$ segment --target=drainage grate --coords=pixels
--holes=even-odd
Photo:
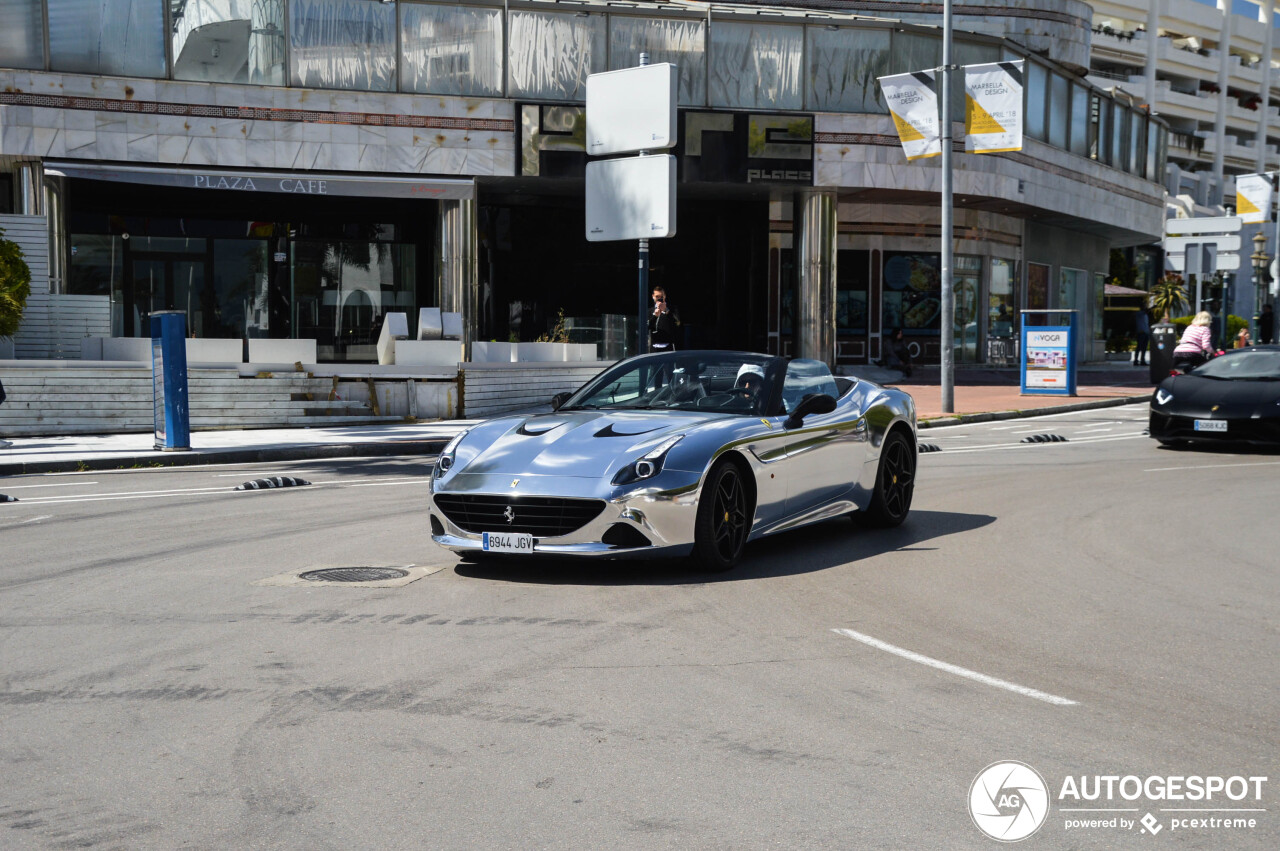
[[[398,579],[408,576],[408,571],[395,568],[367,567],[340,567],[310,571],[299,575],[301,579],[311,581],[343,582],[352,583],[384,581]]]

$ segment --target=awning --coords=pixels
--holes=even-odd
[[[1144,290],[1117,285],[1109,284],[1104,284],[1104,296],[1146,296],[1150,293]]]
[[[474,199],[476,195],[475,180],[414,176],[396,177],[372,175],[330,174],[311,172],[276,172],[224,169],[203,169],[127,166],[46,160],[45,173],[49,175],[167,187],[259,193],[291,194],[301,196],[335,196],[439,200],[445,199],[462,200]]]

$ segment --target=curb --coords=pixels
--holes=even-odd
[[[963,424],[1035,417],[1054,414],[1114,407],[1147,402],[1151,399],[1151,393],[1141,395],[1117,397],[1108,399],[1035,408],[945,416],[918,421],[918,428],[922,429]]]
[[[410,455],[436,455],[447,443],[448,439],[432,439],[391,442],[331,444],[297,447],[278,447],[214,450],[197,450],[189,452],[155,452],[73,460],[0,463],[0,476],[31,474],[119,470],[140,467],[171,467],[213,464],[253,463],[358,457],[384,457]]]

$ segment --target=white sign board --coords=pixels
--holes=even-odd
[[[670,62],[648,65],[589,75],[586,88],[586,129],[587,153],[592,156],[672,148],[677,143],[676,100],[678,74],[676,66]]]
[[[1238,233],[1242,226],[1242,219],[1238,216],[1230,217],[1208,217],[1166,220],[1165,233],[1169,235],[1194,234],[1215,234]]]
[[[1236,252],[1240,249],[1241,239],[1238,234],[1242,226],[1241,216],[1209,217],[1167,220],[1165,226],[1166,237],[1164,243],[1166,254],[1166,266],[1181,273],[1186,270],[1185,248],[1189,244],[1209,244],[1217,246],[1216,266],[1214,270],[1201,270],[1205,275],[1217,271],[1224,272],[1237,270],[1241,267],[1240,256]]]
[[[671,154],[593,161],[588,163],[586,169],[586,198],[585,203],[586,237],[588,242],[661,238],[674,236],[676,232],[676,159]]]

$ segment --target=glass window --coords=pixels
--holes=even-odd
[[[1093,276],[1093,298],[1092,311],[1089,320],[1093,327],[1093,339],[1098,340],[1104,340],[1106,335],[1102,320],[1105,303],[1105,274],[1097,271]]]
[[[284,8],[282,3],[265,3],[260,0],[225,0],[216,4],[171,0],[173,75],[178,80],[284,85]]]
[[[1123,170],[1127,170],[1125,163],[1125,149],[1124,142],[1128,129],[1129,112],[1120,102],[1112,103],[1111,150],[1110,163],[1113,167]]]
[[[709,101],[712,106],[739,108],[801,109],[803,104],[801,83],[804,41],[803,27],[725,22],[716,22],[711,29],[711,48],[708,87]]]
[[[508,95],[567,100],[585,100],[586,81],[590,74],[606,70],[606,19],[604,15],[581,12],[574,14],[516,11],[509,12]]]
[[[683,106],[703,106],[706,102],[705,22],[701,20],[647,18],[613,15],[610,19],[609,43],[610,70],[636,66],[640,52],[648,52],[650,63],[670,62],[677,66],[679,78],[677,96],[678,103]]]
[[[795,359],[788,362],[783,384],[782,399],[784,413],[791,413],[806,396],[825,394],[837,399],[840,395],[830,369],[821,361],[805,359]]]
[[[1088,88],[1078,85],[1072,85],[1072,103],[1069,136],[1069,146],[1072,153],[1083,156],[1087,156],[1089,152],[1089,130],[1091,125],[1090,104],[1090,92]]]
[[[809,94],[808,109],[839,112],[888,114],[882,99],[877,77],[888,74],[890,47],[890,32],[886,29],[861,29],[811,26],[806,29]]]
[[[940,335],[941,279],[939,254],[923,254],[886,252],[883,271],[882,328],[887,334],[900,327],[909,335]]]
[[[1063,149],[1067,148],[1067,130],[1070,117],[1070,84],[1066,77],[1053,73],[1050,78],[1049,124],[1048,142],[1052,145]]]
[[[206,295],[211,309],[205,311],[203,336],[226,338],[250,337],[263,338],[269,336],[268,305],[268,290],[270,261],[268,240],[213,240],[212,286]]]
[[[967,100],[965,90],[965,75],[963,67],[967,65],[991,63],[1000,61],[1000,51],[999,46],[976,43],[971,43],[957,40],[953,46],[953,63],[963,66],[951,74],[951,114],[953,121],[962,122],[966,119]]]
[[[368,91],[392,91],[395,87],[396,5],[372,0],[290,0],[289,14],[290,50],[290,81],[293,86]]]
[[[0,67],[24,69],[44,69],[44,56],[43,17],[41,0],[0,0]]]
[[[1046,139],[1045,115],[1048,92],[1048,70],[1034,61],[1027,60],[1026,114],[1025,131],[1028,136],[1042,141]]]
[[[50,0],[48,10],[50,63],[52,70],[77,73],[163,78],[166,74],[164,15],[162,0]]]
[[[1017,316],[1013,285],[1014,277],[1013,272],[1014,266],[1012,261],[992,257],[990,261],[991,270],[988,297],[988,321],[991,336],[997,338],[1008,338],[1013,336],[1017,328],[1016,316]]]
[[[977,360],[980,316],[979,312],[981,283],[982,257],[958,255],[954,259],[953,288],[954,292],[953,344],[957,359],[962,362],[973,362]]]
[[[1095,95],[1092,100],[1093,120],[1094,125],[1091,140],[1091,157],[1103,163],[1110,163],[1109,147],[1111,116],[1111,100]]]
[[[400,90],[407,92],[476,96],[502,96],[502,30],[500,10],[465,6],[453,6],[402,3]]]
[[[887,74],[897,74],[936,68],[941,64],[942,43],[939,37],[896,31],[892,34],[892,49]]]
[[[836,328],[838,334],[845,335],[865,336],[868,332],[868,299],[870,267],[870,252],[865,250],[840,250],[837,257]]]
[[[1128,162],[1128,171],[1134,174],[1141,175],[1145,173],[1146,137],[1147,119],[1143,116],[1134,112],[1131,119],[1131,127]]]
[[[1027,269],[1027,310],[1044,310],[1049,308],[1049,282],[1050,266],[1034,263],[1029,263]]]
[[[1077,296],[1083,289],[1086,272],[1081,270],[1065,268],[1061,268],[1057,298],[1056,309],[1063,310],[1077,309]]]

